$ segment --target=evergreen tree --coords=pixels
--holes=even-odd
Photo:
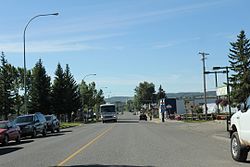
[[[161,99],[166,98],[166,94],[164,90],[163,91],[161,84],[158,90],[157,97],[157,101],[159,101]]]
[[[20,115],[21,106],[22,106],[24,100],[20,94],[19,93],[20,88],[21,90],[21,86],[22,82],[21,84],[20,74],[18,70],[18,68],[14,68],[13,66],[13,72],[14,80],[13,84],[14,100],[14,108],[17,113],[17,115]]]
[[[46,73],[45,67],[43,67],[41,59],[39,59],[32,71],[32,83],[30,93],[30,98],[29,107],[29,113],[42,112],[40,113],[46,114],[50,113],[51,108],[50,107],[51,102],[50,93],[50,78]]]
[[[67,101],[65,92],[66,92],[65,80],[65,76],[62,68],[60,64],[58,62],[57,68],[55,72],[55,77],[54,82],[52,88],[52,108],[56,115],[58,115],[63,114],[67,112],[65,109],[66,109]]]
[[[65,107],[68,116],[68,120],[71,121],[71,116],[72,112],[76,113],[81,107],[82,106],[80,98],[80,92],[78,88],[78,86],[76,82],[73,77],[73,76],[70,72],[70,70],[68,65],[67,63],[66,68],[64,73],[65,77],[65,81],[66,91],[65,90],[66,96],[66,101],[67,105]]]
[[[247,39],[244,31],[241,31],[236,42],[232,43],[230,43],[232,47],[230,50],[229,58],[230,60],[229,61],[231,66],[231,70],[234,72],[230,78],[229,78],[232,89],[231,93],[232,101],[236,103],[240,103],[244,101],[249,95],[250,89],[250,46],[249,39]]]
[[[13,83],[15,79],[15,68],[9,64],[8,63],[3,52],[2,53],[1,58],[0,77],[0,109],[1,115],[3,115],[5,120],[8,119],[8,114],[13,113],[14,113],[14,107],[13,109],[14,103],[14,96],[13,87]]]

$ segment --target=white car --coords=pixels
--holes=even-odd
[[[241,111],[236,112],[231,118],[230,128],[231,144],[231,150],[232,158],[237,161],[242,161],[240,162],[246,161],[250,147],[250,95],[244,104],[243,102],[241,105],[240,110]]]

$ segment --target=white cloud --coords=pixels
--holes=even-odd
[[[83,36],[81,37],[77,36],[66,39],[47,40],[37,41],[27,41],[26,39],[26,50],[29,52],[37,53],[38,52],[58,52],[71,51],[92,50],[96,50],[105,49],[105,48],[88,44],[85,42],[99,40],[109,38],[125,35],[125,33],[112,33],[110,34],[100,34],[89,36]],[[23,42],[0,42],[1,49],[6,52],[11,52],[18,53],[23,52]],[[122,47],[120,46],[116,49],[121,49]]]
[[[196,41],[202,39],[199,37],[193,37],[195,38],[184,39],[169,41],[168,42],[154,45],[153,48],[160,48],[158,49],[162,48],[166,48],[175,46],[180,45],[184,43],[187,43],[192,41]]]
[[[225,0],[216,1],[194,4],[161,10],[142,12],[134,12],[127,14],[121,12],[123,11],[119,11],[119,14],[115,14],[117,10],[115,8],[115,12],[107,12],[113,15],[102,12],[98,15],[92,16],[86,15],[79,17],[75,17],[68,20],[64,19],[61,23],[59,18],[57,22],[58,26],[52,26],[47,29],[39,30],[42,32],[52,32],[56,34],[78,33],[80,32],[93,31],[108,30],[116,28],[123,28],[129,26],[143,23],[147,22],[151,22],[157,20],[154,18],[165,16],[162,18],[177,16],[175,15],[182,14],[188,12],[194,11],[205,8],[210,7],[217,5],[222,2]]]

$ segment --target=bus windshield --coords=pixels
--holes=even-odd
[[[115,106],[101,106],[101,112],[115,112]]]

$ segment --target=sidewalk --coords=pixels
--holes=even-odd
[[[182,121],[173,120],[167,119],[165,119],[165,122],[162,122],[161,119],[154,118],[154,119],[148,122],[153,122],[159,124],[167,124],[165,125],[172,124],[181,125],[180,128],[187,130],[198,132],[203,135],[207,136],[211,136],[215,138],[221,138],[219,139],[229,140],[229,135],[227,131],[226,130],[226,121],[224,120],[217,120],[205,122],[190,123]]]

